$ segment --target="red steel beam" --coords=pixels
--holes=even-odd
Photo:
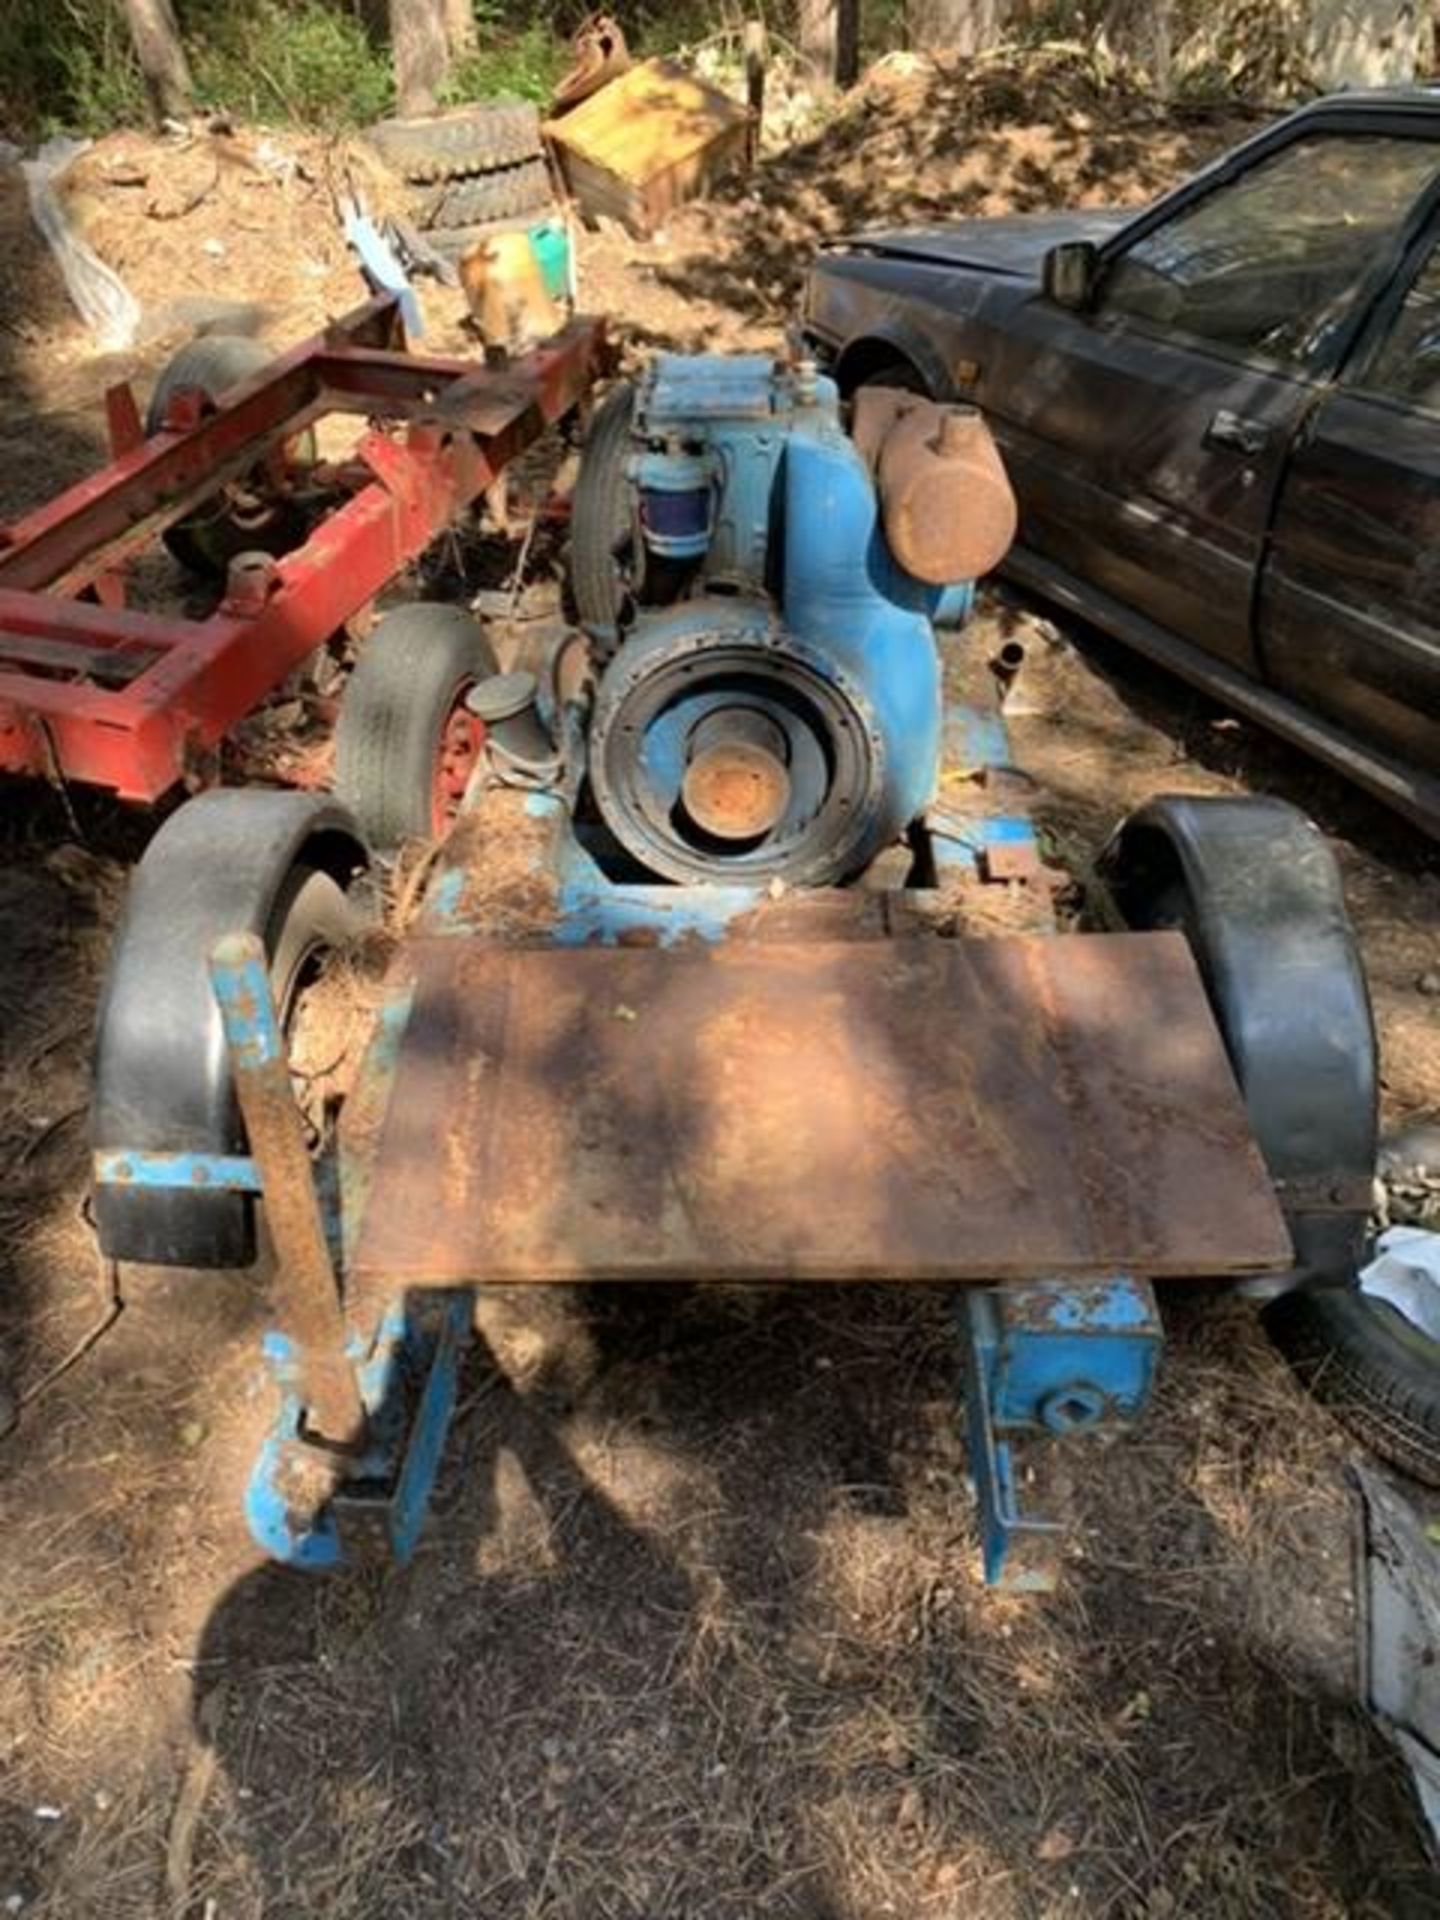
[[[320,523],[303,546],[276,563],[264,602],[251,612],[227,603],[201,622],[103,607],[28,588],[14,579],[10,564],[53,530],[73,536],[75,524],[55,515],[60,502],[16,528],[19,545],[0,554],[0,770],[50,773],[112,789],[123,798],[148,802],[161,796],[274,687],[429,545],[547,425],[579,403],[601,369],[605,348],[601,324],[577,320],[527,361],[503,370],[328,346],[297,350],[181,441],[183,447],[220,421],[237,432],[241,421],[273,436],[275,393],[293,394],[296,379],[373,404],[358,410],[388,412],[401,394],[428,409],[401,438],[374,429],[356,450],[373,478]],[[107,688],[7,671],[5,632],[90,648],[151,649],[157,657],[123,687]],[[112,484],[123,459],[99,478],[99,492],[74,489],[62,501],[85,495],[78,515],[92,530],[117,503],[134,508],[136,495]]]

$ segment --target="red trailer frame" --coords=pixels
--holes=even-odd
[[[224,735],[494,484],[508,463],[583,399],[607,359],[603,322],[576,319],[537,352],[502,368],[408,353],[395,298],[373,299],[281,357],[203,414],[194,390],[175,394],[162,430],[146,440],[133,396],[123,385],[106,395],[114,458],[104,469],[0,533],[0,770],[96,785],[131,801],[154,802],[177,783],[206,784]],[[248,554],[233,564],[218,608],[201,620],[126,608],[125,569],[134,554],[225,486],[282,457],[285,446],[332,412],[368,420],[347,464],[333,471],[342,503],[323,517],[302,545],[279,559]]]

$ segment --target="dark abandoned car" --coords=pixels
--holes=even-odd
[[[1440,835],[1440,89],[1325,99],[1278,122],[1145,211],[963,221],[945,229],[864,234],[828,248],[810,273],[806,335],[847,392],[865,383],[906,386],[982,406],[1000,440],[1021,505],[1021,534],[1004,571],[1311,751],[1429,830]]]

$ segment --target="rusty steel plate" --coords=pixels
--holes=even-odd
[[[1291,1247],[1187,945],[1177,934],[1159,934],[650,948],[514,949],[451,936],[416,943],[416,1004],[405,1038],[351,1277],[388,1284],[673,1279],[693,1280],[962,1281],[1052,1274],[1217,1275],[1288,1266]]]

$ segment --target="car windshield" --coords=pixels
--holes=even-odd
[[[1440,145],[1401,137],[1328,135],[1299,140],[1254,166],[1143,238],[1116,260],[1102,295],[1104,311],[1282,361],[1307,362],[1315,358],[1353,301],[1358,286],[1419,195],[1440,174]]]

